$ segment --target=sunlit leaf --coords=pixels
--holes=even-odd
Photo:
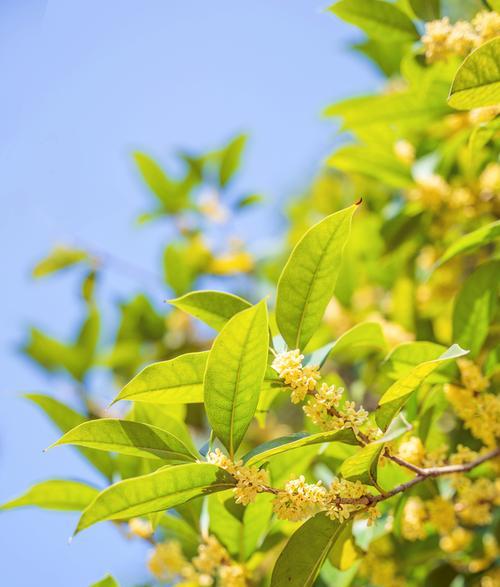
[[[383,395],[380,400],[376,413],[376,419],[377,423],[382,430],[386,430],[392,420],[399,412],[413,393],[419,386],[434,370],[450,361],[466,355],[468,351],[455,344],[439,357],[433,360],[427,361],[416,366],[408,373],[399,380],[394,383]]]
[[[227,489],[234,485],[234,481],[231,476],[217,466],[204,463],[192,463],[171,467],[166,467],[147,475],[125,480],[117,483],[102,491],[89,505],[82,514],[76,532],[80,531],[100,521],[119,519],[126,519],[168,509],[184,503],[196,497]]]
[[[452,107],[463,110],[499,104],[500,100],[500,36],[482,45],[471,53],[460,66],[453,81],[448,102]]]
[[[104,578],[97,582],[91,585],[91,587],[119,587],[119,585],[115,579],[110,575],[106,575]]]
[[[237,136],[225,147],[221,153],[221,159],[219,171],[219,183],[221,187],[225,187],[233,177],[240,165],[241,157],[247,141],[247,136],[242,134]]]
[[[407,15],[394,5],[381,0],[341,0],[331,6],[329,10],[344,20],[359,27],[363,30],[371,37],[389,42],[394,41],[413,40],[419,37],[414,25]]]
[[[96,488],[82,482],[67,480],[49,480],[34,485],[25,493],[19,497],[0,505],[0,510],[5,510],[23,507],[32,506],[50,510],[71,511],[82,511],[96,497],[99,492]]]
[[[285,266],[278,282],[276,308],[276,319],[281,334],[290,348],[304,349],[321,322],[325,310],[332,296],[340,268],[343,250],[349,237],[352,217],[358,206],[354,205],[327,217],[307,231],[294,248]]]
[[[177,462],[195,461],[198,457],[183,442],[172,434],[159,428],[142,423],[125,420],[101,418],[82,423],[68,432],[51,446],[57,446],[69,444],[145,458],[158,458],[172,463]]]
[[[353,455],[347,458],[343,463],[340,469],[340,472],[344,478],[354,481],[358,480],[365,484],[376,484],[377,478],[377,467],[380,454],[384,447],[383,443],[370,443],[362,448]]]
[[[85,261],[89,261],[90,259],[88,253],[83,250],[63,246],[59,246],[54,248],[48,256],[42,260],[33,268],[32,275],[37,278],[42,277],[57,272]]]
[[[169,301],[169,303],[182,310],[201,320],[219,332],[230,318],[239,312],[251,306],[249,302],[235,295],[211,290],[201,290],[188,293],[181,297]]]
[[[258,304],[235,315],[224,327],[215,340],[209,355],[204,382],[204,397],[208,419],[215,434],[227,448],[231,456],[235,453],[243,438],[256,410],[262,385],[267,368],[269,339],[267,311],[265,300]]]

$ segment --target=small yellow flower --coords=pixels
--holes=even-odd
[[[397,456],[406,461],[416,466],[421,467],[423,463],[425,455],[425,451],[424,447],[420,438],[415,436],[411,436],[408,440],[402,442],[399,446],[398,452]]]
[[[462,527],[458,526],[451,531],[448,535],[440,537],[440,546],[442,550],[448,553],[460,552],[466,548],[470,543],[473,537],[472,532],[466,530]]]
[[[404,538],[411,541],[421,540],[425,538],[426,536],[424,525],[427,519],[427,513],[424,502],[418,497],[410,497],[405,504],[403,511],[401,526],[401,531]]]
[[[309,392],[313,392],[316,388],[317,383],[320,378],[319,368],[316,366],[302,366],[303,356],[298,349],[280,353],[276,356],[272,364],[273,369],[278,373],[280,378],[292,389],[291,397],[292,403],[301,403]]]
[[[141,538],[146,539],[151,537],[153,533],[153,529],[152,525],[150,521],[139,518],[132,518],[128,524],[130,534],[137,536]]]
[[[409,141],[405,140],[398,140],[394,145],[394,152],[397,158],[403,163],[407,165],[411,165],[415,160],[415,148]]]
[[[429,520],[440,534],[446,535],[455,528],[457,524],[454,507],[452,502],[439,496],[426,502],[427,511]]]
[[[320,481],[314,484],[307,484],[303,475],[298,478],[291,480],[285,485],[284,490],[280,491],[273,501],[273,510],[279,519],[294,521],[301,521],[306,519],[313,515],[322,509],[327,492]]]
[[[480,38],[480,42],[483,43],[500,35],[500,14],[494,11],[481,11],[476,15],[472,21],[473,26]]]
[[[433,210],[437,210],[449,199],[451,192],[451,187],[440,175],[433,174],[417,179],[415,187],[408,191],[408,197],[410,201],[421,203],[423,207]]]
[[[175,577],[180,576],[181,572],[188,563],[183,554],[180,543],[176,541],[169,541],[157,545],[152,552],[148,561],[148,567],[150,571],[158,580],[166,582],[172,581]]]

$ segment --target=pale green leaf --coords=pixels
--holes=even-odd
[[[119,587],[119,585],[115,579],[110,575],[106,575],[104,578],[90,586],[93,587]]]
[[[203,378],[209,352],[200,352],[181,355],[173,359],[152,364],[146,367],[123,388],[114,401],[125,400],[148,402],[163,404],[190,403],[203,403]]]
[[[381,325],[375,322],[363,322],[356,325],[347,331],[342,335],[333,343],[329,356],[332,357],[347,353],[351,356],[354,354],[358,355],[360,351],[373,350],[378,350],[383,351],[387,348],[387,344],[385,340]]]
[[[33,268],[32,275],[37,278],[42,277],[57,272],[85,261],[89,261],[89,257],[86,251],[63,246],[59,246],[54,248],[48,256],[42,260]]]
[[[331,299],[340,269],[343,250],[349,237],[352,217],[358,205],[354,205],[329,216],[309,229],[294,248],[282,272],[277,286],[276,318],[279,329],[289,348],[298,348],[303,350],[320,324],[327,305]]]
[[[384,447],[383,443],[369,443],[347,459],[341,464],[340,472],[344,478],[354,481],[358,480],[365,484],[375,485],[377,480],[377,467],[380,454]]]
[[[204,397],[208,419],[215,434],[227,448],[232,457],[240,444],[253,417],[258,404],[261,388],[267,368],[269,338],[267,308],[264,300],[258,304],[235,315],[224,327],[215,340],[209,355],[204,382]]]
[[[43,394],[26,394],[25,397],[40,407],[57,427],[63,434],[83,422],[88,421],[86,417],[54,398]],[[109,479],[111,478],[115,469],[115,466],[110,455],[97,451],[91,449],[80,448],[78,449],[86,459],[90,462]]]
[[[329,10],[347,22],[357,26],[367,33],[367,35],[373,38],[388,42],[414,40],[418,38],[418,34],[414,25],[407,15],[394,5],[381,0],[342,0],[331,6]]]
[[[496,37],[476,49],[466,58],[457,71],[453,81],[448,102],[452,107],[463,110],[500,104],[500,37]]]
[[[454,257],[460,254],[467,254],[473,252],[479,248],[497,240],[500,236],[500,220],[487,224],[474,231],[463,236],[454,242],[445,252],[441,258],[437,261],[433,267],[433,271]]]
[[[134,152],[134,159],[145,182],[160,201],[167,212],[174,213],[178,211],[184,207],[186,203],[186,194],[185,190],[180,189],[176,182],[170,179],[163,170],[152,158],[145,154],[140,152]]]
[[[313,434],[301,433],[296,433],[274,439],[258,446],[248,453],[243,458],[245,464],[249,466],[260,465],[274,456],[283,453],[307,446],[318,444],[338,442],[351,445],[355,445],[359,444],[356,437],[351,429],[344,430],[321,432]]]
[[[34,485],[24,494],[4,504],[0,505],[0,510],[6,510],[21,507],[33,506],[49,510],[72,511],[82,511],[96,497],[99,492],[97,489],[85,483],[69,480],[49,480]]]
[[[231,317],[239,312],[251,306],[251,304],[245,300],[232,294],[210,290],[201,290],[188,293],[181,297],[169,301],[169,303],[199,319],[219,332]]]
[[[178,462],[195,461],[198,457],[183,442],[172,434],[159,428],[147,424],[125,420],[101,418],[82,423],[68,432],[51,446],[57,446],[69,444],[145,458],[155,458],[165,460],[172,463]]]
[[[488,334],[490,324],[497,306],[500,283],[500,261],[491,261],[480,266],[467,278],[455,299],[452,322],[453,326],[453,338],[463,347],[469,349],[473,357],[478,355]]]
[[[221,187],[225,187],[233,177],[239,168],[242,154],[246,144],[247,139],[246,135],[241,134],[232,139],[229,144],[225,147],[221,153],[221,158],[219,172],[219,184]]]
[[[147,475],[125,480],[117,483],[102,491],[89,505],[82,514],[75,533],[80,531],[100,521],[131,518],[176,507],[196,497],[227,489],[234,486],[234,480],[228,473],[214,465],[203,463],[191,463],[170,467],[165,467]]]
[[[439,357],[433,360],[427,361],[416,366],[402,378],[394,383],[383,395],[380,400],[376,413],[376,419],[377,423],[382,430],[386,430],[392,420],[399,412],[413,393],[428,376],[437,368],[451,361],[466,355],[468,351],[455,344]]]
[[[332,521],[323,514],[317,514],[297,529],[291,537],[278,558],[272,574],[271,587],[312,587],[329,553],[336,541],[341,535],[345,524],[341,524],[337,521]]]

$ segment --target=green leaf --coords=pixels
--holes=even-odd
[[[34,403],[43,410],[60,431],[64,433],[77,426],[83,422],[87,421],[87,418],[61,402],[49,396],[41,394],[26,394],[25,397]],[[111,478],[115,469],[113,460],[110,455],[89,449],[82,448],[77,450],[90,462],[109,479]]]
[[[468,351],[455,344],[439,357],[433,360],[427,361],[420,364],[415,367],[401,379],[397,381],[384,393],[379,402],[379,406],[375,412],[376,421],[380,428],[385,431],[388,427],[392,420],[399,412],[413,393],[419,386],[434,370],[450,361],[466,355]]]
[[[7,510],[20,507],[33,506],[49,510],[72,511],[82,511],[96,497],[99,492],[97,489],[84,483],[70,480],[49,480],[34,485],[23,495],[4,504],[0,505],[0,510]]]
[[[196,497],[231,488],[234,484],[233,478],[217,466],[205,463],[191,463],[170,467],[165,467],[147,475],[124,480],[113,485],[98,494],[94,501],[89,504],[82,514],[75,533],[79,532],[100,521],[120,519],[126,519],[172,508],[184,503]]]
[[[186,192],[180,189],[176,182],[170,179],[163,170],[152,158],[145,154],[140,152],[135,152],[133,157],[145,182],[160,201],[167,212],[174,213],[182,209],[186,204]]]
[[[184,311],[201,320],[219,332],[232,316],[251,306],[249,302],[237,296],[228,293],[209,290],[201,290],[188,293],[181,297],[169,301],[170,304]]]
[[[159,524],[166,538],[178,540],[181,544],[184,552],[190,557],[194,557],[197,553],[199,542],[199,536],[197,531],[187,522],[182,518],[175,515],[166,514],[161,517]]]
[[[496,310],[498,300],[500,267],[500,261],[496,260],[482,265],[475,270],[466,280],[456,297],[453,312],[453,338],[463,347],[469,349],[472,357],[477,356],[488,335],[489,327]]]
[[[463,236],[454,242],[445,252],[441,258],[437,261],[433,267],[433,271],[451,259],[460,254],[468,254],[496,240],[500,237],[500,220],[499,220],[481,227],[474,231]]]
[[[347,458],[342,464],[340,468],[340,472],[344,478],[354,481],[358,480],[365,484],[376,485],[377,479],[377,467],[380,454],[384,447],[384,443],[375,442],[367,445],[360,449],[353,455]]]
[[[198,457],[183,442],[172,434],[159,428],[142,423],[124,420],[102,418],[85,422],[69,431],[51,447],[69,444],[145,458],[155,458],[173,462],[195,461]]]
[[[203,403],[203,379],[209,352],[199,352],[181,355],[173,359],[152,364],[146,367],[133,378],[120,392],[113,403],[120,400],[127,400],[165,404],[188,403]]]
[[[40,278],[78,264],[85,261],[89,261],[90,259],[86,251],[63,246],[59,246],[54,248],[48,256],[42,260],[33,268],[32,275],[36,278]]]
[[[343,250],[350,234],[351,220],[357,205],[353,205],[327,217],[307,231],[294,248],[282,272],[277,286],[276,318],[279,329],[289,348],[299,348],[303,350],[320,324],[326,308],[333,294],[341,263]]]
[[[409,4],[417,17],[425,21],[430,21],[435,20],[440,18],[440,0],[409,0]]]
[[[337,521],[332,521],[323,514],[317,514],[297,529],[291,537],[278,558],[272,574],[271,587],[312,587],[326,558],[337,540],[341,536],[345,523],[341,524]]]
[[[357,26],[363,30],[369,36],[373,38],[388,42],[410,40],[414,40],[418,38],[418,32],[409,17],[394,5],[381,0],[342,0],[329,8],[329,10],[345,21]]]
[[[363,322],[353,327],[338,338],[333,344],[329,356],[332,357],[340,355],[348,351],[350,357],[354,352],[357,356],[360,351],[371,350],[379,350],[384,351],[387,347],[383,332],[380,324],[375,322]]]
[[[382,366],[383,372],[391,379],[396,380],[404,376],[411,371],[411,369],[421,363],[438,358],[442,353],[446,351],[446,347],[435,343],[423,341],[416,341],[401,344],[391,351],[385,360]],[[435,372],[428,377],[427,381],[430,383],[440,383],[448,381],[448,377],[440,372]]]
[[[232,458],[243,438],[256,410],[262,385],[267,368],[269,339],[267,309],[264,299],[258,304],[235,315],[224,327],[214,341],[207,363],[204,384],[204,396],[207,416],[215,434],[227,448]]]
[[[359,557],[360,550],[355,543],[352,531],[352,521],[345,524],[329,554],[328,559],[334,567],[342,571],[350,568],[356,561]]]
[[[318,444],[338,442],[351,445],[355,445],[359,444],[354,433],[350,428],[345,430],[322,432],[313,434],[301,433],[295,433],[269,441],[258,446],[244,456],[243,460],[247,466],[260,465],[272,457],[279,454],[307,446]]]
[[[466,58],[457,71],[451,87],[448,103],[453,107],[462,110],[470,109],[499,104],[500,100],[500,37],[496,37],[475,50]]]
[[[119,585],[115,579],[110,575],[106,575],[104,578],[90,586],[93,587],[119,587]]]
[[[191,288],[196,278],[206,270],[211,260],[211,254],[201,239],[196,237],[192,237],[187,241],[179,241],[168,244],[164,252],[164,266],[165,280],[178,296],[183,294]]]
[[[219,171],[219,184],[221,187],[225,187],[233,177],[240,165],[241,157],[247,141],[247,135],[242,134],[235,137],[223,150],[221,154],[221,159]]]

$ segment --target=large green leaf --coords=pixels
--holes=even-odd
[[[103,418],[82,423],[68,432],[51,446],[57,446],[69,444],[145,458],[156,458],[172,462],[180,462],[193,461],[197,460],[197,455],[179,439],[172,434],[159,428],[147,424],[125,420]]]
[[[461,346],[470,350],[472,356],[477,356],[488,334],[490,323],[494,315],[497,306],[500,280],[500,261],[496,260],[480,266],[467,278],[456,297],[453,312],[453,337]]]
[[[241,311],[251,306],[249,302],[237,296],[228,293],[209,290],[201,290],[188,293],[181,297],[169,301],[169,303],[182,310],[201,320],[219,332],[232,316]]]
[[[377,478],[377,470],[378,460],[381,452],[384,447],[383,443],[372,443],[363,447],[354,454],[346,459],[341,465],[340,472],[344,478],[354,481],[358,480],[365,484],[376,484]]]
[[[98,522],[107,520],[124,519],[165,510],[182,504],[196,497],[227,489],[234,486],[234,479],[225,471],[214,465],[203,463],[190,463],[171,467],[165,467],[147,475],[126,480],[116,483],[98,494],[94,501],[89,504],[82,514],[75,533],[80,531]]]
[[[462,110],[500,104],[500,37],[496,37],[478,48],[467,57],[458,69],[453,81],[448,102],[453,107]]]
[[[43,394],[26,394],[25,397],[40,407],[57,427],[63,434],[83,422],[88,421],[86,417],[54,398]],[[90,449],[80,448],[79,450],[86,459],[90,462],[110,480],[116,467],[110,455]]]
[[[312,587],[326,558],[337,540],[341,535],[345,524],[330,520],[323,514],[317,514],[297,529],[290,539],[278,558],[271,579],[271,587]]]
[[[388,42],[411,40],[418,38],[418,33],[414,25],[407,15],[394,5],[381,0],[341,0],[328,9],[339,17],[348,22],[357,26],[366,32],[368,36]]]
[[[337,442],[353,445],[359,444],[354,433],[351,429],[337,431],[321,432],[313,434],[301,433],[296,433],[274,439],[258,446],[244,456],[243,459],[246,465],[250,466],[260,464],[266,461],[272,457],[279,454],[307,446],[318,444]]]
[[[33,506],[45,509],[65,511],[82,511],[96,497],[99,492],[97,489],[84,483],[70,480],[49,480],[34,485],[24,494],[4,504],[0,505],[0,510],[6,510],[21,507]]]
[[[106,575],[104,578],[90,586],[93,587],[119,587],[119,585],[115,579],[110,575]]]
[[[500,220],[499,220],[481,227],[474,231],[463,236],[457,240],[448,248],[440,259],[434,264],[433,271],[451,259],[460,254],[465,254],[470,253],[500,238]]]
[[[358,205],[354,205],[327,217],[307,231],[294,248],[282,272],[277,286],[276,318],[279,329],[289,348],[297,348],[304,349],[321,322],[325,309],[333,294],[341,263],[343,250],[349,237],[352,217]]]
[[[198,403],[203,402],[203,376],[205,371],[208,355],[208,351],[181,355],[173,359],[152,364],[146,367],[123,388],[114,401],[127,400],[165,404],[188,403]]]
[[[399,412],[413,393],[428,376],[437,368],[453,360],[465,355],[469,352],[463,349],[458,345],[454,344],[444,353],[436,359],[424,362],[416,366],[408,373],[389,388],[380,399],[375,415],[377,423],[381,429],[385,431],[388,427],[392,420]]]
[[[204,384],[204,397],[208,419],[215,434],[226,447],[232,457],[238,448],[255,413],[265,373],[267,369],[269,340],[267,308],[264,300],[258,304],[237,314],[227,323],[214,341],[207,363]]]

